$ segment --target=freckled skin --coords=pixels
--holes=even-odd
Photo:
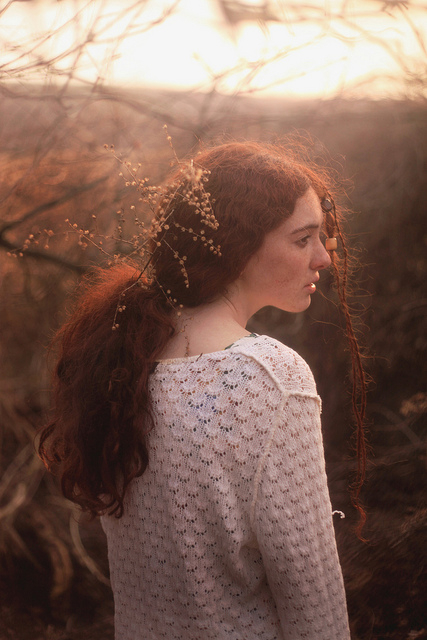
[[[315,292],[314,284],[319,278],[319,271],[330,266],[331,260],[320,238],[323,221],[323,214],[319,200],[314,190],[310,188],[303,197],[298,200],[293,214],[276,229],[266,235],[263,245],[251,258],[237,282],[241,295],[245,296],[253,309],[258,310],[268,304],[289,312],[299,312],[305,310],[311,303],[311,294]]]

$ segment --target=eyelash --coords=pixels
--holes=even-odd
[[[300,247],[304,247],[307,246],[309,240],[311,239],[312,235],[310,234],[307,235],[301,238],[296,242]],[[322,243],[323,244],[324,244],[326,237],[323,233],[322,233],[320,238]]]
[[[303,247],[305,247],[307,244],[311,236],[309,235],[308,235],[301,238],[297,241],[297,244]]]

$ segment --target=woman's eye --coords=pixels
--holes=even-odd
[[[310,237],[309,235],[308,235],[301,238],[297,241],[297,244],[301,246],[306,246]]]

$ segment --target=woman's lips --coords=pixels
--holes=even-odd
[[[318,274],[316,274],[312,282],[311,282],[304,287],[304,288],[309,290],[310,293],[314,293],[316,290],[316,284],[319,280],[320,279]]]

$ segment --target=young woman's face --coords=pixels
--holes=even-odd
[[[293,214],[273,231],[267,234],[261,247],[250,259],[238,281],[240,291],[244,292],[251,308],[258,310],[268,304],[289,312],[299,312],[305,310],[310,304],[312,295],[316,290],[315,284],[319,279],[319,271],[329,266],[331,259],[323,244],[320,236],[323,222],[323,214],[319,199],[311,187],[305,195],[298,199]]]

